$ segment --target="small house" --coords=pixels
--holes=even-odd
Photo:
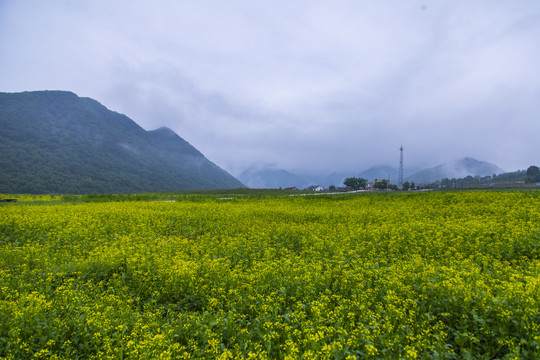
[[[326,190],[320,185],[313,185],[307,188],[305,189],[309,191],[314,191],[318,192]]]

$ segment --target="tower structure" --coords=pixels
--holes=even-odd
[[[403,147],[401,143],[400,150],[400,156],[399,171],[398,189],[403,189]]]

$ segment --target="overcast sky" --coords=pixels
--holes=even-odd
[[[252,164],[269,164],[292,171],[361,171],[373,165],[386,164],[398,167],[400,142],[404,142],[405,166],[430,166],[466,156],[493,163],[508,171],[540,165],[540,0],[509,0],[385,1],[243,0],[153,1],[67,0],[0,0],[0,92],[13,92],[49,89],[72,91],[81,96],[94,98],[110,109],[125,114],[147,130],[167,125],[214,162],[235,175]]]

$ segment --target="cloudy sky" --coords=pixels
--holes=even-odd
[[[81,96],[94,98],[110,109],[125,114],[147,130],[167,125],[213,161],[235,175],[253,164],[269,164],[292,171],[359,171],[381,163],[398,167],[400,142],[404,142],[406,166],[424,167],[467,156],[493,163],[508,171],[540,165],[540,0],[423,0],[376,1],[260,0],[141,1],[135,0],[34,0],[0,0],[0,92],[13,92],[49,89],[70,90]]]

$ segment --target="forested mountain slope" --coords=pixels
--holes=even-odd
[[[93,99],[79,97],[71,92],[59,91],[38,91],[18,93],[0,93],[0,193],[123,193],[244,187],[242,183],[207,159],[196,149],[167,127],[147,132],[126,116],[110,110]]]

